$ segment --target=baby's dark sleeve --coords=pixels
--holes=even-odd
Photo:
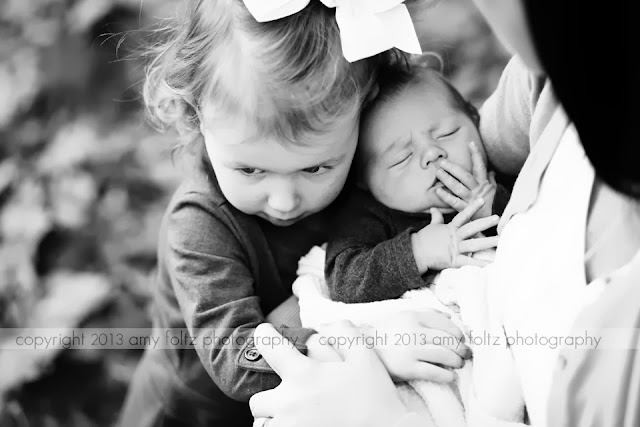
[[[325,274],[331,298],[336,301],[351,303],[362,303],[397,298],[408,290],[425,286],[417,267],[411,245],[411,230],[406,230],[396,234],[387,209],[376,201],[367,193],[355,189],[353,193],[342,205],[328,242]]]

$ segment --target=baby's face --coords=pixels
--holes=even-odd
[[[443,185],[435,178],[439,160],[447,159],[471,172],[472,166],[469,144],[472,140],[483,150],[479,133],[472,120],[461,109],[457,108],[444,85],[432,82],[408,85],[396,98],[377,106],[364,120],[360,142],[365,166],[364,174],[365,184],[378,201],[391,208],[407,212],[428,212],[431,207],[441,208],[445,212],[453,210],[436,195],[435,189]]]

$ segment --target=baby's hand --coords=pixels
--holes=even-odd
[[[496,247],[498,242],[498,236],[492,237],[476,237],[481,232],[497,225],[500,218],[496,215],[475,220],[471,220],[485,202],[481,198],[470,203],[459,213],[458,213],[449,224],[444,224],[444,219],[440,211],[435,208],[431,208],[432,219],[431,223],[411,236],[413,253],[419,272],[423,275],[428,269],[439,270],[452,267],[460,267],[466,265],[472,265],[482,267],[490,263],[489,261],[471,258],[471,253]]]
[[[456,375],[449,369],[463,367],[464,359],[471,356],[470,350],[463,342],[463,335],[459,328],[451,321],[449,315],[435,310],[426,310],[417,312],[410,311],[397,314],[377,322],[375,326],[371,326],[367,332],[367,337],[373,337],[372,341],[376,352],[394,381],[426,380],[438,382],[450,382],[454,380]]]
[[[488,174],[483,158],[475,142],[471,141],[470,147],[473,175],[458,165],[447,160],[442,160],[439,164],[440,168],[436,172],[438,178],[449,191],[441,188],[436,189],[436,194],[446,203],[459,212],[465,209],[471,201],[480,198],[485,199],[485,205],[476,213],[472,219],[484,218],[491,215],[493,203],[497,187],[495,179],[495,174],[492,172]]]

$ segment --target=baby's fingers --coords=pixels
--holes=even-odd
[[[438,169],[436,173],[437,178],[456,196],[461,198],[467,201],[471,196],[471,192],[468,187],[467,187],[443,169]]]
[[[453,162],[446,160],[442,160],[440,163],[440,167],[453,177],[459,181],[465,186],[470,189],[475,188],[478,184],[478,182],[474,176],[469,172],[459,165]]]
[[[444,218],[442,214],[438,208],[432,207],[431,209],[430,207],[431,220],[430,225],[439,224],[444,224]]]
[[[487,169],[486,166],[476,142],[472,141],[470,144],[471,157],[472,163],[472,167],[473,175],[477,181],[481,183],[487,181],[488,179]]]
[[[476,252],[497,247],[498,242],[499,238],[497,235],[492,237],[488,237],[468,239],[464,240],[458,244],[458,249],[461,254],[462,253]]]
[[[493,215],[488,217],[478,219],[467,223],[459,227],[458,236],[461,240],[465,240],[470,238],[479,233],[495,226],[499,223],[500,219],[499,215]]]
[[[437,196],[444,202],[454,209],[459,212],[463,210],[467,207],[468,203],[439,187],[436,191]]]
[[[483,207],[484,203],[484,198],[477,198],[468,204],[466,208],[459,212],[452,220],[450,224],[454,226],[459,228],[468,223],[479,210]]]

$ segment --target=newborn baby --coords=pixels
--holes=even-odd
[[[359,303],[398,298],[406,291],[423,287],[442,269],[466,265],[485,266],[488,262],[468,255],[496,247],[497,238],[479,235],[497,224],[509,195],[504,187],[496,185],[493,175],[486,171],[482,141],[477,127],[479,120],[476,110],[438,73],[429,69],[415,67],[388,73],[381,79],[379,96],[363,112],[360,138],[355,163],[358,188],[353,190],[341,206],[336,226],[330,236],[327,249],[326,274],[331,299],[342,302]]]

